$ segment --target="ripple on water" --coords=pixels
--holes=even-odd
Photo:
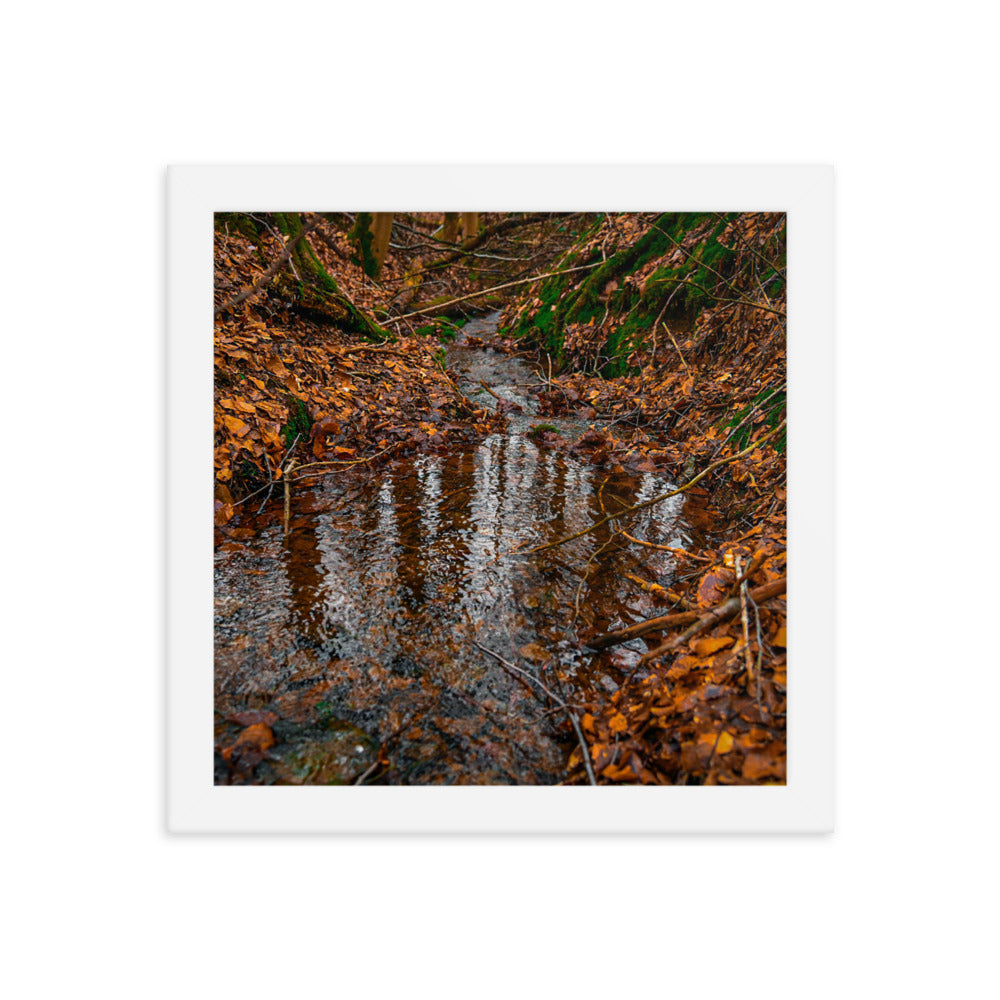
[[[255,774],[263,782],[320,784],[349,782],[370,769],[379,745],[388,740],[389,780],[400,784],[551,783],[561,779],[568,745],[566,721],[474,642],[560,686],[571,703],[616,686],[628,651],[585,654],[572,642],[582,633],[612,628],[625,606],[634,619],[663,612],[663,606],[624,579],[629,572],[666,585],[674,575],[673,555],[611,540],[607,526],[550,551],[527,558],[502,554],[551,541],[589,526],[602,517],[596,492],[606,473],[565,454],[542,450],[524,435],[525,421],[446,455],[423,455],[395,461],[376,471],[355,471],[329,479],[294,498],[294,531],[283,539],[278,506],[265,512],[252,539],[216,551],[215,662],[216,709],[220,720],[246,708],[268,708],[278,714],[277,743]],[[460,346],[451,352],[467,383],[482,377],[505,398],[517,401],[521,386],[503,387],[535,378],[524,361]],[[691,540],[679,516],[684,499],[678,496],[630,520],[630,530],[659,543],[684,547]],[[610,475],[604,490],[605,503],[637,504],[671,488],[659,475]],[[238,728],[219,721],[217,740],[231,739]],[[581,569],[589,564],[590,574],[581,586]]]

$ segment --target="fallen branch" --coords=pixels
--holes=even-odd
[[[693,625],[680,635],[643,654],[638,665],[642,665],[660,657],[693,637],[720,622],[736,615],[741,609],[742,599],[738,596],[726,601],[698,619]],[[750,594],[751,598],[759,604],[786,593],[787,576],[758,588]]]
[[[730,612],[735,613],[740,610],[740,599],[736,597],[728,600],[707,613],[688,611],[652,618],[620,630],[595,637],[586,643],[587,648],[599,650],[624,643],[653,631],[664,631],[674,627],[694,623],[707,622],[706,626],[727,616]],[[785,593],[787,577],[781,579],[757,588],[749,593],[749,598],[758,604]]]
[[[286,244],[285,248],[276,261],[249,287],[215,309],[214,315],[230,310],[261,290],[290,259],[294,250],[300,241],[319,223],[317,219],[303,225],[299,233]]]
[[[442,268],[468,254],[486,242],[491,237],[507,230],[537,223],[550,221],[552,215],[548,213],[533,214],[523,218],[509,218],[501,220],[485,228],[476,235],[466,238],[461,245],[437,260],[429,263],[416,273],[421,274]],[[445,241],[434,240],[446,245]]]
[[[591,269],[598,266],[600,262],[594,263],[560,271],[550,272],[519,280],[498,285],[462,296],[451,300],[418,310],[390,319],[387,323],[397,323],[414,316],[422,315],[440,310],[446,307],[483,295],[504,289],[541,280],[549,277]]]
[[[296,463],[293,458],[285,471],[284,486],[283,531],[284,537],[287,537],[289,533],[291,501],[291,485],[290,474],[296,467]]]

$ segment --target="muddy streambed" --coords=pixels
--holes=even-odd
[[[255,709],[274,713],[275,744],[253,772],[234,775],[216,752],[216,782],[338,784],[366,780],[397,784],[549,784],[561,781],[574,738],[563,712],[481,647],[536,676],[570,703],[580,705],[599,690],[612,693],[645,647],[641,641],[597,655],[579,647],[578,638],[667,611],[663,601],[641,591],[625,574],[668,585],[675,569],[672,554],[610,540],[607,526],[546,553],[502,557],[515,547],[531,548],[587,527],[602,517],[597,493],[607,471],[536,443],[531,427],[544,421],[572,439],[587,428],[586,422],[532,417],[539,373],[519,359],[459,342],[449,350],[449,369],[467,395],[491,407],[498,405],[479,383],[523,409],[509,415],[506,431],[442,454],[408,456],[370,471],[361,467],[325,477],[316,487],[295,491],[290,536],[283,537],[280,506],[271,506],[249,523],[254,535],[220,545],[215,556],[215,672],[216,748],[230,746],[242,728],[230,718]],[[683,495],[630,518],[630,532],[655,543],[684,547],[692,542],[682,517]],[[658,474],[612,475],[604,487],[604,503],[640,503],[670,489],[670,483]],[[464,336],[488,336],[496,322],[492,317],[470,323]]]

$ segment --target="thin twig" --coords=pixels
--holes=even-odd
[[[786,268],[779,268],[775,262],[769,260],[761,253],[749,243],[739,231],[737,227],[729,223],[733,233],[740,242],[775,272],[777,276],[783,277],[785,273]],[[726,222],[725,218],[721,213],[715,212],[714,215],[721,221]]]
[[[748,598],[754,609],[756,627],[757,651],[757,658],[755,671],[756,681],[755,688],[756,700],[759,707],[761,690],[761,668],[763,656],[763,645],[761,633],[761,625],[759,607],[749,594]]]
[[[257,516],[262,512],[265,506],[270,499],[273,488],[275,482],[268,455],[265,447],[264,454],[265,462],[267,466],[269,478],[269,482],[267,494],[257,512]]]
[[[550,277],[590,269],[599,266],[599,262],[564,270],[546,273],[495,286],[475,292],[441,303],[405,314],[388,320],[389,323],[397,323],[408,318],[433,312],[469,299],[507,288],[537,281]]]
[[[281,234],[276,230],[265,220],[251,213],[247,213],[248,217],[260,223],[266,227],[278,241],[282,245],[286,242]],[[294,260],[290,257],[289,262],[293,273],[297,281],[301,282],[301,278],[294,264]]]
[[[684,548],[655,543],[640,539],[620,528],[620,534],[625,538],[641,546],[669,552],[673,554],[685,557],[700,562],[712,562],[711,558],[694,554]]]
[[[336,460],[320,461],[296,466],[296,471],[301,472],[305,469],[328,466],[345,467],[368,463],[386,454],[390,451],[397,447],[398,441],[379,452],[361,459],[351,460]],[[300,476],[295,481],[308,477]]]
[[[509,402],[500,397],[484,380],[479,380],[479,384],[494,398],[499,402]]]
[[[473,645],[497,660],[505,667],[533,683],[543,690],[555,703],[565,710],[573,727],[578,739],[587,775],[591,785],[597,787],[597,781],[590,760],[590,752],[578,720],[575,714],[564,699],[554,693],[536,677],[506,660],[491,650],[471,639]]]
[[[698,260],[671,235],[653,224],[652,228],[671,240],[677,248],[699,267],[703,267],[715,274],[722,282],[725,288],[739,297],[735,300],[715,299],[719,302],[731,302],[740,303],[786,318],[785,312],[756,303],[742,295],[735,285],[703,260]],[[691,283],[708,295],[708,290],[696,284],[690,279],[673,279]]]
[[[662,325],[666,331],[678,354],[685,369],[685,370],[690,371],[690,367],[687,362],[673,334],[668,325],[664,322]]]
[[[747,601],[747,587],[746,580],[741,575],[741,557],[737,556],[735,560],[736,575],[741,579],[739,586],[739,593],[741,609],[741,617],[744,646],[744,660],[749,682],[753,682],[754,673],[749,638],[749,625]]]
[[[696,484],[717,468],[743,457],[761,446],[785,427],[786,421],[784,420],[769,433],[740,452],[732,456],[716,461],[679,488],[601,519],[587,528],[549,543],[525,550],[521,554],[528,555],[558,546],[592,532],[612,519],[647,508],[671,498],[684,492]]]

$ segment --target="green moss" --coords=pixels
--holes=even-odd
[[[275,283],[278,293],[289,297],[300,310],[317,321],[336,325],[347,331],[359,334],[367,340],[382,342],[390,336],[375,321],[357,309],[349,299],[341,293],[334,279],[326,270],[306,238],[299,241],[293,249],[292,258],[298,280],[286,275]],[[300,213],[274,213],[276,227],[291,240],[302,232],[302,223]]]
[[[760,407],[760,412],[764,417],[763,426],[758,416],[752,418],[736,432],[732,439],[732,444],[739,450],[745,449],[750,443],[752,434],[762,426],[772,429],[778,426],[786,411],[786,392],[782,390],[777,391],[769,389],[761,392],[748,404],[720,424],[723,430],[738,427],[755,408]],[[784,452],[786,445],[786,431],[772,439],[771,443],[777,451]]]
[[[542,305],[525,313],[510,332],[525,337],[562,360],[567,327],[610,318],[614,327],[600,350],[603,375],[618,376],[628,372],[627,357],[651,339],[652,327],[662,310],[665,320],[694,320],[704,308],[714,303],[734,274],[738,254],[718,240],[737,213],[661,213],[635,243],[612,254],[591,272],[557,275],[545,281],[533,292]],[[597,250],[582,251],[583,240],[592,241],[593,227],[562,258],[557,269],[576,266],[592,258]],[[624,280],[658,262],[663,262],[638,285]]]
[[[214,225],[216,230],[228,233],[238,233],[255,242],[258,238],[258,224],[245,213],[227,212],[222,212],[214,214]]]
[[[532,426],[528,432],[527,436],[532,439],[537,439],[547,432],[558,432],[558,426],[548,423],[540,423]]]
[[[373,237],[372,228],[373,214],[366,212],[358,212],[354,226],[348,232],[348,239],[355,248],[355,252],[350,258],[352,262],[361,267],[367,276],[374,278],[378,270],[378,264],[372,252]]]
[[[297,397],[291,396],[285,400],[289,410],[289,418],[287,423],[281,427],[280,432],[285,441],[286,447],[290,447],[297,437],[303,438],[308,435],[313,422],[302,400]]]

